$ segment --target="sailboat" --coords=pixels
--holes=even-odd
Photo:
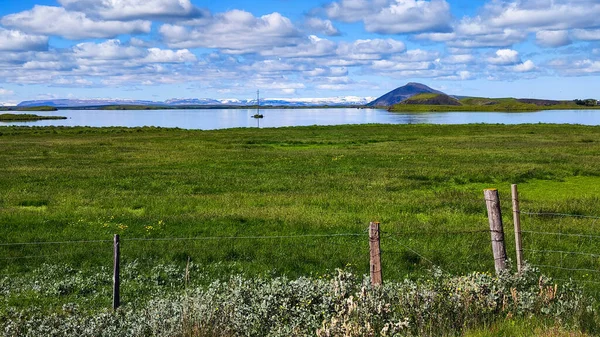
[[[256,114],[255,114],[251,117],[255,118],[260,119],[264,117],[260,112],[260,105],[259,94],[259,90],[257,90],[257,109]]]

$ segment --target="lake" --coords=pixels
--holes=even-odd
[[[414,113],[389,112],[385,110],[369,109],[334,108],[336,109],[262,109],[261,111],[265,118],[258,120],[251,117],[257,110],[250,109],[135,110],[64,110],[48,112],[28,112],[46,116],[66,116],[68,120],[48,120],[29,122],[0,122],[0,126],[10,125],[31,126],[76,126],[109,127],[115,126],[134,127],[149,126],[208,130],[245,127],[276,127],[322,125],[367,124],[371,123],[392,124],[415,124],[419,123],[440,124],[460,124],[483,123],[516,124],[539,123],[600,125],[600,110],[556,110],[532,112],[470,112]]]

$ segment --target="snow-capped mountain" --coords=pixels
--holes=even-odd
[[[182,99],[175,98],[162,101],[131,100],[117,99],[58,99],[40,100],[24,101],[17,105],[20,107],[45,106],[51,106],[60,108],[73,107],[90,107],[114,105],[128,105],[169,106],[243,106],[256,105],[256,99],[214,99],[206,98],[200,99],[194,98],[190,99],[180,98]],[[259,100],[261,106],[295,106],[299,107],[306,106],[339,106],[364,105],[375,99],[372,97],[366,97],[346,96],[344,97],[316,98],[267,98]]]

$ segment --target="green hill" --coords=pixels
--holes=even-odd
[[[445,94],[427,93],[422,93],[424,94],[419,94],[411,97],[401,102],[400,104],[409,104],[413,105],[417,104],[426,105],[443,105],[458,106],[463,105],[457,99],[449,96]]]

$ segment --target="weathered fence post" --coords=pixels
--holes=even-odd
[[[499,197],[497,189],[486,189],[484,192],[487,208],[489,223],[490,227],[492,248],[494,257],[496,274],[506,269],[506,252],[504,240],[504,236]]]
[[[523,262],[523,253],[521,231],[520,212],[518,192],[517,184],[512,184],[511,187],[512,197],[513,217],[515,236],[516,253],[518,273],[520,274],[522,272]]]
[[[380,222],[371,222],[369,228],[370,257],[370,276],[372,285],[381,285],[382,283],[381,251],[380,250]]]
[[[113,310],[117,310],[120,305],[120,264],[119,266],[120,260],[120,246],[119,235],[115,233],[114,238],[114,258],[113,281]]]

